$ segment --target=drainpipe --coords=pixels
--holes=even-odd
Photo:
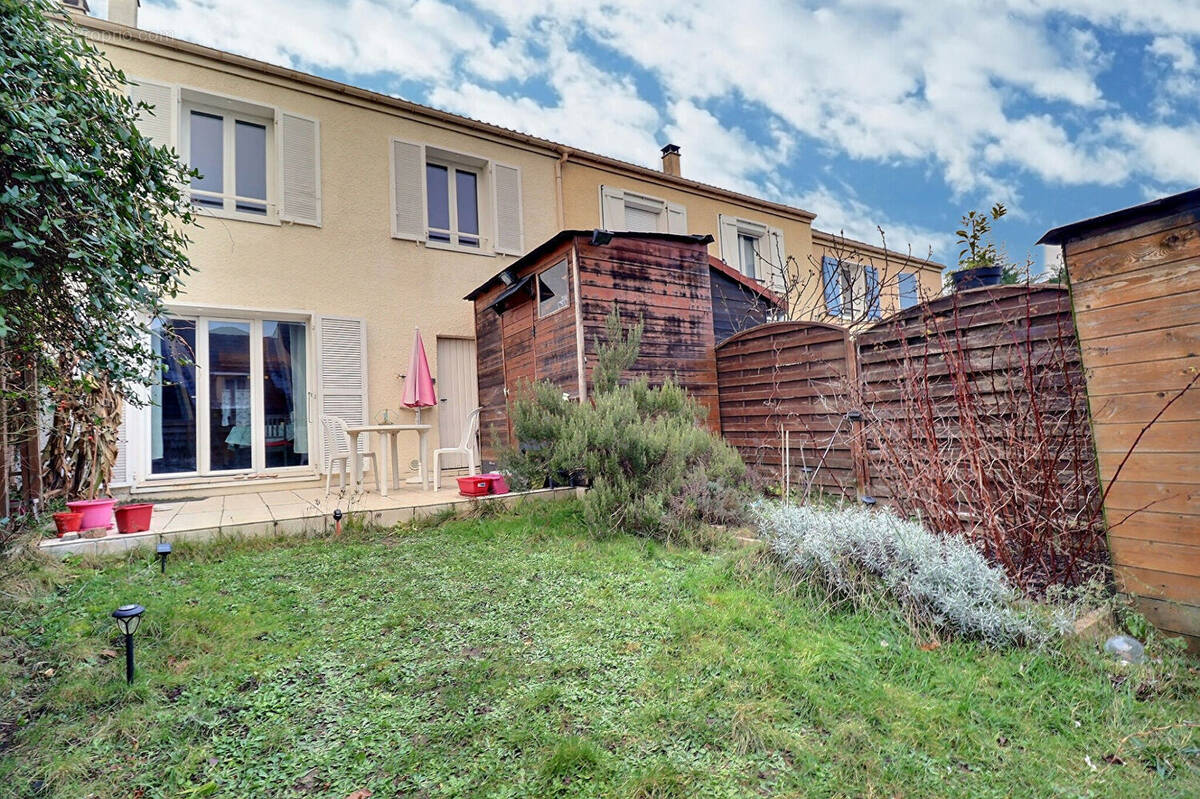
[[[555,164],[556,198],[556,205],[558,229],[562,230],[566,228],[565,219],[565,208],[563,184],[563,167],[570,155],[570,150],[564,147],[560,147],[559,150],[560,155]]]

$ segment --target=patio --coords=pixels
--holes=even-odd
[[[347,517],[369,524],[389,526],[452,508],[467,508],[471,503],[499,501],[511,505],[521,501],[562,496],[575,492],[574,488],[555,488],[470,499],[459,494],[456,485],[444,486],[440,491],[422,490],[417,486],[404,485],[387,496],[371,493],[332,490],[327,495],[323,487],[267,490],[190,499],[168,499],[155,503],[150,531],[119,535],[114,527],[106,536],[99,538],[50,538],[41,542],[42,551],[59,556],[71,554],[111,554],[142,547],[152,547],[162,541],[202,541],[221,536],[246,537],[297,534],[322,531],[335,524],[331,513],[340,508]]]

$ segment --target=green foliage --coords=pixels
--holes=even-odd
[[[501,464],[518,485],[529,481],[540,486],[539,475],[563,481],[570,475],[585,475],[592,483],[584,506],[587,521],[595,532],[629,531],[661,539],[691,537],[703,523],[729,523],[743,520],[749,495],[745,467],[735,449],[703,426],[706,411],[673,381],[654,388],[643,375],[621,385],[620,378],[637,360],[643,330],[640,323],[625,331],[616,308],[607,318],[607,341],[598,343],[591,400],[582,404],[564,398],[560,388],[544,382],[525,386],[511,406],[514,430],[523,452],[506,454]]]
[[[1007,210],[1002,203],[996,203],[988,214],[972,210],[961,218],[962,227],[955,233],[962,248],[959,253],[959,265],[961,269],[1001,266],[1002,256],[994,242],[986,240],[992,229],[992,222],[999,220],[1007,214]]]
[[[1178,655],[1150,642],[1148,663],[1124,667],[1082,645],[1060,652],[994,649],[952,639],[933,650],[890,615],[829,606],[805,584],[792,591],[750,551],[708,553],[625,536],[596,541],[585,528],[577,502],[538,502],[521,515],[333,537],[177,546],[165,576],[147,551],[85,563],[45,563],[22,584],[0,584],[0,793],[3,797],[345,797],[362,788],[379,797],[543,797],[678,799],[706,797],[1179,797],[1200,795],[1200,729],[1193,728],[1200,677]],[[127,689],[111,609],[138,600],[148,609],[137,639],[137,676]]]
[[[125,96],[126,78],[64,21],[49,18],[60,13],[60,5],[50,0],[0,0],[0,220],[0,339],[29,359],[41,360],[44,378],[53,375],[60,356],[66,355],[77,372],[102,375],[119,391],[152,381],[158,367],[148,342],[148,321],[163,310],[163,298],[176,295],[189,268],[186,229],[195,219],[185,190],[191,175],[171,150],[155,146],[136,130],[137,107]]]

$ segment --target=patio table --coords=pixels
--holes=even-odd
[[[356,488],[362,485],[363,465],[358,447],[359,437],[364,434],[377,433],[381,439],[386,438],[388,443],[378,458],[382,472],[380,476],[380,491],[383,496],[388,496],[389,488],[399,489],[398,436],[404,432],[417,432],[419,439],[419,452],[418,457],[420,482],[423,490],[428,490],[427,457],[427,434],[433,427],[428,424],[374,424],[347,427],[351,442],[351,455],[353,484]]]

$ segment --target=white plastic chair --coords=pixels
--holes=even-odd
[[[433,454],[433,479],[435,492],[440,488],[440,479],[441,473],[440,462],[442,454],[459,454],[467,456],[469,475],[477,475],[477,463],[475,459],[474,445],[481,409],[477,407],[468,415],[463,435],[458,447],[437,448]]]
[[[326,438],[326,496],[330,492],[333,464],[340,462],[339,475],[339,484],[342,489],[346,484],[346,476],[350,468],[351,442],[347,424],[342,418],[322,414],[321,422]],[[380,477],[375,453],[367,451],[360,454],[365,470],[367,461],[370,461],[377,491],[380,491]]]

